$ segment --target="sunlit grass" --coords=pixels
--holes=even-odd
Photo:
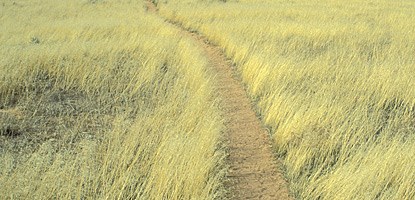
[[[415,19],[415,4],[411,1],[358,0],[352,1],[305,0],[253,1],[214,1],[210,3],[195,1],[172,1],[159,5],[160,11],[164,16],[206,36],[213,42],[219,45],[237,66],[250,94],[255,101],[264,123],[271,128],[273,137],[278,154],[283,158],[291,188],[297,197],[307,199],[415,199],[415,161],[413,160],[415,139],[415,82],[413,78],[415,71],[415,28],[412,24]]]
[[[157,17],[146,12],[142,1],[79,0],[73,1],[38,0],[22,1],[0,1],[0,192],[0,199],[211,199],[223,197],[224,153],[221,144],[222,120],[213,91],[213,77],[207,69],[204,57],[190,39],[181,38],[177,30]]]

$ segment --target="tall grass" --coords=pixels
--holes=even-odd
[[[181,38],[177,30],[156,17],[146,13],[143,1],[79,0],[72,1],[54,0],[35,0],[31,1],[0,1],[0,199],[200,199],[223,198],[224,153],[221,143],[222,120],[213,91],[213,77],[206,67],[206,62],[196,45],[186,38]]]
[[[292,190],[300,199],[415,199],[415,162],[412,158],[415,154],[415,81],[412,76],[415,72],[415,27],[411,25],[415,19],[415,3],[411,1],[362,0],[346,1],[313,0],[277,1],[230,1],[226,3],[215,1],[210,3],[195,1],[180,2],[172,0],[159,5],[161,13],[165,16],[205,35],[213,42],[221,46],[226,54],[237,66],[251,96],[257,103],[258,110],[264,123],[271,128],[277,152],[284,160]]]

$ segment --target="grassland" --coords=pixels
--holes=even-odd
[[[214,91],[214,79],[200,50],[190,39],[182,38],[176,29],[156,16],[146,13],[142,1],[116,0],[18,0],[14,1],[0,0],[0,199],[211,199],[224,197],[223,181],[226,171],[222,141],[223,122]],[[163,16],[205,36],[212,42],[219,45],[236,66],[253,100],[263,121],[270,129],[278,156],[283,160],[292,192],[300,199],[415,199],[415,81],[413,77],[415,70],[415,7],[414,1],[360,0],[345,1],[335,0],[245,0],[233,1],[162,0],[156,2]]]
[[[224,125],[213,89],[212,76],[206,66],[206,61],[192,41],[181,37],[176,30],[157,17],[146,13],[143,1],[83,0],[66,1],[62,0],[0,0],[0,199],[211,199],[223,197],[224,191],[222,184],[225,170],[221,131]]]
[[[258,111],[264,123],[270,128],[278,155],[283,159],[291,189],[298,199],[415,199],[415,191],[415,78],[415,28],[412,24],[415,20],[415,1],[359,0],[348,1],[332,0],[294,0],[191,1],[168,0],[158,2],[161,14],[170,19],[204,35],[212,42],[220,46],[229,58],[235,63],[252,98],[257,104]]]

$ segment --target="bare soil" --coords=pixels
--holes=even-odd
[[[205,54],[213,70],[216,74],[217,86],[216,84],[217,92],[221,99],[221,106],[226,123],[226,134],[228,141],[228,148],[229,154],[227,161],[230,167],[228,174],[228,179],[225,185],[229,191],[228,199],[291,199],[287,185],[287,181],[283,177],[280,164],[272,152],[271,138],[257,117],[252,104],[239,78],[237,73],[233,68],[231,63],[224,55],[220,48],[212,44],[203,36],[193,31],[189,31],[182,27],[179,23],[169,22],[177,26],[181,31],[184,37],[189,37],[196,41]],[[147,9],[149,12],[156,13],[157,9],[155,5],[147,0]]]

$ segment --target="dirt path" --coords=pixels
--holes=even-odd
[[[228,162],[230,166],[230,170],[228,173],[228,180],[226,184],[230,191],[229,198],[232,199],[290,199],[286,181],[279,170],[279,165],[272,152],[271,141],[267,132],[261,124],[260,120],[257,118],[250,101],[244,89],[242,84],[238,79],[236,74],[233,70],[230,63],[219,48],[209,43],[205,37],[188,31],[176,23],[168,22],[177,26],[182,32],[185,37],[189,37],[195,40],[203,50],[213,70],[216,74],[218,93],[222,98],[221,107],[224,112],[224,117],[226,120],[226,129],[229,142],[229,153]],[[157,8],[148,0],[146,9],[150,12],[157,13]]]

